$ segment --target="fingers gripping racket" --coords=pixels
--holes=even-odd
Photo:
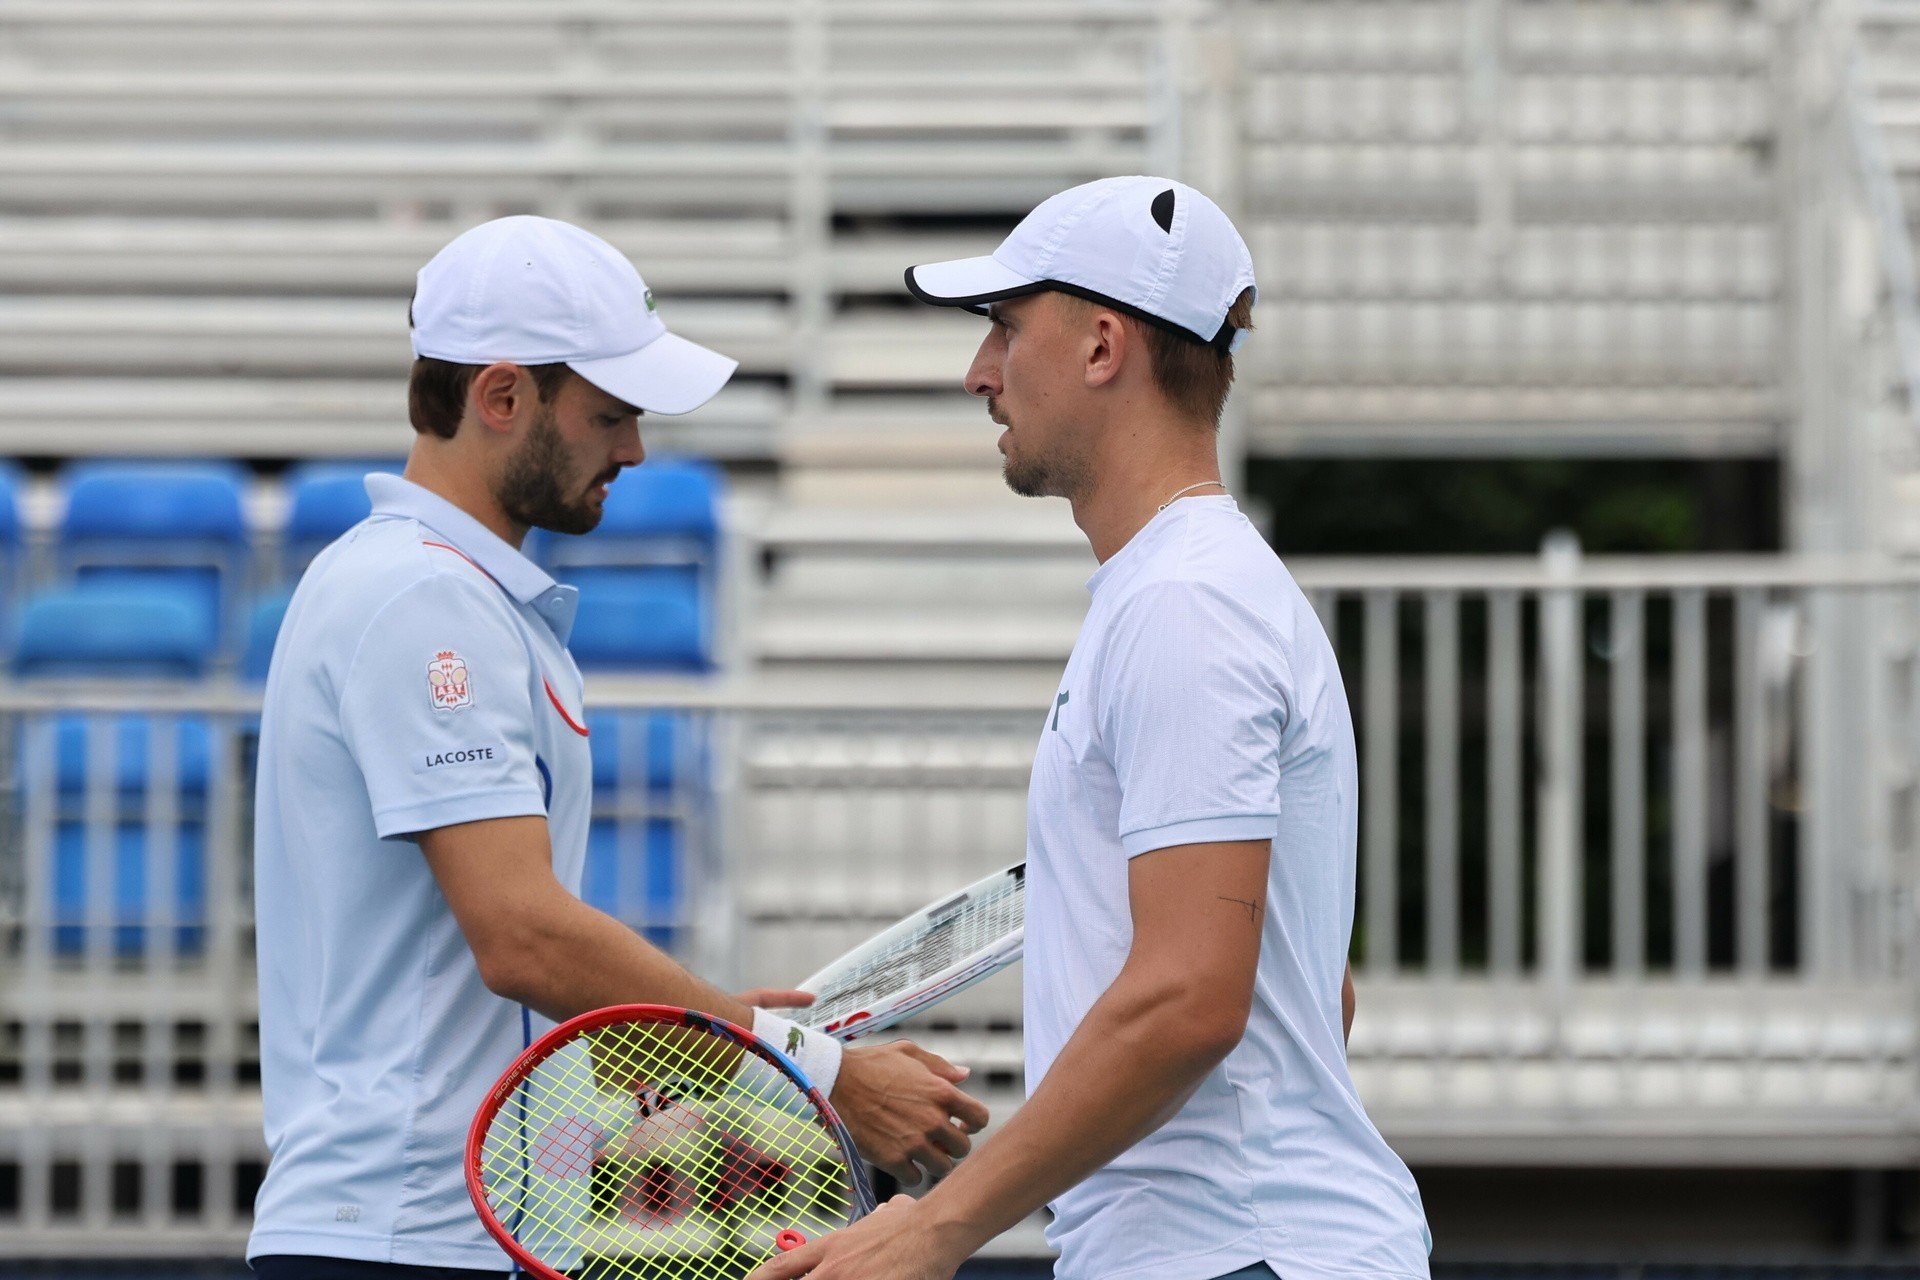
[[[885,1029],[1003,970],[1022,957],[1024,938],[1025,864],[1020,862],[914,913],[814,974],[799,986],[817,996],[814,1004],[791,1014],[796,1020],[847,1040]]]
[[[851,1139],[825,1099],[785,1056],[744,1029],[694,1011],[634,1004],[599,1010],[563,1023],[524,1051],[489,1092],[471,1125],[466,1156],[468,1191],[486,1229],[524,1270],[548,1280],[737,1280],[777,1253],[842,1226],[872,1210],[874,1201]]]

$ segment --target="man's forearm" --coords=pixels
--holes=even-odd
[[[958,1257],[964,1257],[1109,1162],[1165,1122],[1232,1047],[1232,1041],[1216,1035],[1195,1038],[1189,1012],[1167,993],[1143,983],[1130,984],[1125,971],[1088,1013],[1029,1100],[997,1134],[924,1199],[921,1208]]]
[[[524,920],[525,933],[504,994],[559,1022],[593,1009],[624,1003],[654,1003],[696,1009],[751,1027],[753,1009],[690,973],[627,926],[561,891],[551,900],[532,905]]]

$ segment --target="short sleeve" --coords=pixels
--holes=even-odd
[[[1173,580],[1145,587],[1121,606],[1110,628],[1100,678],[1100,727],[1120,789],[1119,836],[1128,857],[1175,845],[1272,838],[1277,829],[1281,740],[1287,717],[1286,663],[1274,630],[1243,604],[1204,584]]]
[[[531,659],[501,603],[454,575],[438,574],[418,582],[390,601],[372,618],[343,677],[339,715],[346,743],[364,778],[378,835],[383,839],[489,818],[544,814],[545,796],[532,740]]]

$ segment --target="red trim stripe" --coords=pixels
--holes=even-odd
[[[574,719],[547,679],[543,675],[543,685],[550,701],[568,727],[581,736],[591,736],[588,728]],[[423,540],[423,545],[449,551],[459,556],[485,575],[485,570],[458,548],[445,543],[429,540]]]
[[[463,552],[453,546],[440,542],[428,540],[423,540],[423,545],[450,551],[480,570],[485,573],[484,569]]]
[[[581,736],[589,736],[589,728],[574,720],[556,693],[548,680],[543,676],[543,685],[551,703],[569,728]]]

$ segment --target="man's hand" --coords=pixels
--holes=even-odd
[[[919,1203],[903,1194],[880,1206],[874,1213],[844,1229],[819,1238],[771,1259],[749,1275],[748,1280],[789,1280],[806,1275],[814,1280],[950,1280],[965,1257],[927,1218]]]
[[[971,1147],[969,1135],[980,1131],[989,1120],[986,1106],[957,1088],[970,1072],[904,1040],[878,1046],[847,1046],[830,1101],[849,1129],[863,1156],[907,1186],[919,1183],[923,1170],[935,1177],[944,1176]]]
[[[812,993],[797,989],[754,988],[737,994],[735,998],[743,1003],[756,1008],[775,1009],[804,1008],[814,1003],[816,996]]]

